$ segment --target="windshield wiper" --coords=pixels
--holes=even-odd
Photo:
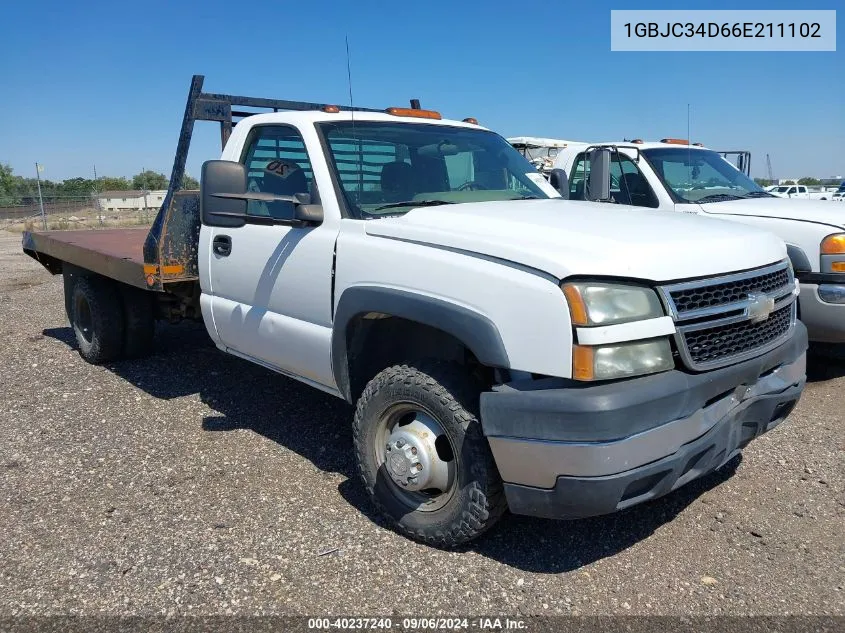
[[[743,197],[747,198],[768,197],[775,197],[771,193],[763,191],[754,191],[748,193]]]
[[[406,206],[411,207],[420,207],[435,206],[451,204],[457,204],[453,201],[435,200],[412,200],[410,201],[404,201],[387,204],[377,207],[372,210],[377,211],[391,208],[404,207]]]
[[[739,196],[731,194],[714,194],[705,196],[695,201],[699,203],[704,202],[714,202],[721,201],[738,200],[743,199],[743,196]]]

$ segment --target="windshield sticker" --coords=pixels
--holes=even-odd
[[[560,193],[553,187],[549,183],[542,174],[535,172],[531,173],[525,173],[526,177],[539,187],[543,192],[552,197],[560,197]]]

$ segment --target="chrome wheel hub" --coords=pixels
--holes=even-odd
[[[394,427],[386,441],[384,459],[386,469],[393,482],[402,489],[415,492],[424,490],[447,491],[450,485],[450,469],[449,462],[443,460],[438,454],[436,440],[443,432],[435,421],[424,413],[418,412],[409,423]]]

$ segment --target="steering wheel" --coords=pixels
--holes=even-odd
[[[458,191],[467,191],[484,190],[488,190],[488,187],[476,181],[471,180],[465,182],[456,189]]]

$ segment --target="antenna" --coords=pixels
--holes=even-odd
[[[349,94],[351,123],[352,129],[353,141],[357,139],[355,131],[353,94],[352,90],[350,54],[349,50],[348,33],[345,38],[347,65],[347,71]],[[358,141],[358,189],[359,201],[363,188],[363,166],[362,143]]]

